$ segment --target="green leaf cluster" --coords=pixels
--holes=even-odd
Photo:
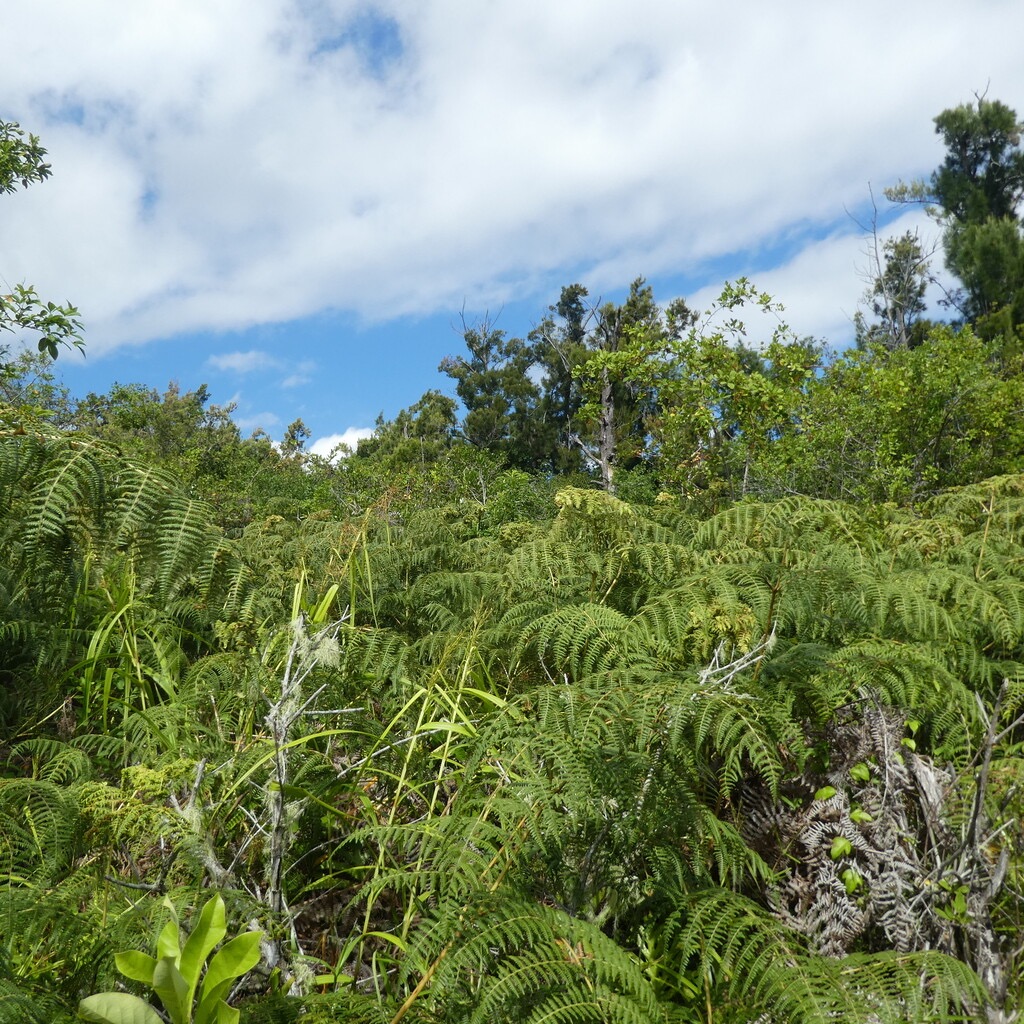
[[[233,985],[259,962],[261,934],[257,931],[239,934],[214,951],[227,934],[225,904],[218,893],[204,906],[186,942],[181,944],[177,915],[173,903],[165,901],[172,916],[157,937],[155,957],[135,950],[118,953],[115,959],[119,970],[126,978],[147,985],[157,997],[172,1024],[238,1024],[240,1011],[228,1005],[226,999]],[[110,992],[85,997],[79,1005],[79,1017],[100,1024],[155,1024],[163,1019],[148,1002],[128,993]]]

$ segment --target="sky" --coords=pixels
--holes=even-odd
[[[867,0],[855,3],[660,0],[36,0],[4,4],[0,116],[40,136],[54,170],[50,180],[0,200],[0,286],[31,282],[45,298],[77,304],[85,324],[86,354],[62,353],[57,368],[74,395],[106,392],[115,381],[191,390],[205,382],[216,405],[234,404],[238,426],[278,436],[301,416],[320,451],[364,434],[432,388],[455,394],[437,363],[463,349],[459,325],[486,317],[512,336],[525,336],[569,283],[582,282],[593,300],[621,300],[634,277],[645,276],[661,303],[679,296],[704,309],[727,281],[745,275],[783,304],[792,330],[843,347],[852,341],[852,318],[865,291],[873,220],[883,236],[913,229],[931,246],[939,234],[919,209],[890,208],[881,194],[886,185],[929,175],[943,156],[933,117],[984,92],[1024,114],[1024,9],[1018,0]]]

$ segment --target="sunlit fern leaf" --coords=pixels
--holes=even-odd
[[[718,763],[717,771],[723,794],[729,795],[744,778],[753,775],[763,780],[774,795],[776,791],[786,766],[780,754],[780,750],[797,747],[799,743],[798,732],[786,715],[786,706],[767,702],[763,697],[740,693],[716,692],[713,688],[694,701],[693,722],[694,741],[707,748],[708,763]]]
[[[932,517],[942,517],[967,528],[983,526],[985,522],[993,521],[1000,530],[1010,532],[1020,538],[1024,530],[1024,473],[987,479],[980,483],[948,490],[929,500],[923,507],[923,512]]]
[[[169,502],[155,533],[155,541],[159,559],[157,581],[160,593],[166,595],[173,592],[194,573],[197,566],[215,557],[219,538],[209,530],[213,514],[206,503],[190,499],[179,498]]]
[[[561,608],[526,624],[513,656],[520,658],[528,651],[546,671],[553,675],[567,674],[571,678],[579,678],[645,657],[644,652],[629,645],[630,621],[626,616],[606,606],[587,603]]]
[[[955,612],[958,622],[970,628],[970,632],[979,638],[982,646],[992,643],[1006,649],[1019,648],[1024,637],[1024,584],[1019,579],[1008,577],[980,581],[961,573],[945,571],[940,567],[934,567],[921,582],[921,588]]]
[[[148,533],[163,511],[168,498],[176,490],[176,483],[168,473],[159,467],[122,460],[118,466],[116,493],[113,498],[113,509],[117,532],[116,537],[119,544],[130,545],[139,534]]]
[[[639,610],[629,626],[629,645],[648,661],[664,666],[683,667],[706,663],[721,644],[729,650],[748,651],[764,634],[765,630],[757,614],[739,594],[728,578],[730,574],[716,567],[656,596]]]
[[[24,522],[24,533],[27,551],[34,553],[45,547],[51,549],[62,545],[71,537],[89,532],[99,522],[106,511],[105,502],[108,491],[108,474],[104,468],[104,449],[89,441],[68,439],[53,440],[47,464],[33,481]]]
[[[552,908],[522,901],[500,890],[490,894],[482,892],[470,904],[445,900],[415,932],[405,968],[410,982],[431,972],[423,998],[445,1020],[460,1020],[472,1024],[519,1024],[523,1022],[590,1022],[594,1024],[650,1024],[662,1019],[660,1008],[635,958],[596,928]]]

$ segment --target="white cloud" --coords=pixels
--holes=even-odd
[[[930,118],[983,87],[1011,103],[1024,94],[1024,67],[1005,3],[945,4],[922,0],[833,5],[794,0],[786,8],[743,0],[726,5],[673,4],[658,0],[494,0],[386,0],[371,7],[351,0],[138,0],[33,0],[4,12],[4,37],[17,41],[17,56],[0,64],[2,110],[42,136],[54,167],[53,180],[4,201],[4,275],[31,279],[44,295],[75,298],[86,320],[91,352],[189,330],[238,329],[340,308],[370,319],[502,303],[580,266],[594,289],[621,285],[635,273],[696,272],[703,262],[766,243],[794,225],[832,224],[865,198],[867,186],[930,171],[941,155]],[[792,261],[793,279],[810,302],[825,302],[824,264]],[[842,237],[833,236],[815,251],[841,264]]]
[[[313,378],[312,374],[316,367],[316,363],[310,360],[303,360],[296,365],[295,371],[284,378],[281,382],[281,387],[285,389],[291,389],[303,386],[312,382]]]
[[[797,336],[829,341],[833,347],[840,348],[853,343],[853,319],[863,295],[875,273],[870,225],[861,225],[849,220],[847,227],[808,244],[781,265],[758,266],[755,261],[744,273],[758,289],[768,293],[785,307],[780,316]],[[912,209],[877,231],[879,248],[885,239],[901,235],[906,231],[916,231],[926,252],[936,248],[938,241],[937,227],[918,209]],[[693,309],[708,310],[721,293],[721,284],[715,283],[686,298]],[[743,319],[752,330],[749,341],[754,344],[767,340],[776,321],[760,324],[756,313],[751,312]],[[933,259],[933,269],[938,270],[941,264],[941,252]]]
[[[269,434],[282,425],[282,417],[272,412],[266,411],[249,415],[235,415],[233,418],[241,433],[245,436],[258,429],[264,431]]]
[[[352,451],[356,450],[359,440],[371,437],[374,432],[372,428],[364,428],[350,427],[341,433],[337,433],[316,439],[307,449],[313,454],[325,458],[330,458],[337,448],[342,444]]]
[[[279,365],[278,361],[264,351],[250,350],[212,355],[206,360],[207,365],[222,371],[229,371],[240,374],[246,374],[259,370],[275,367]]]

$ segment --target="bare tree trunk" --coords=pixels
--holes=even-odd
[[[270,706],[265,720],[274,748],[268,798],[269,821],[267,830],[269,838],[267,905],[275,917],[286,920],[294,947],[299,946],[284,892],[284,873],[287,854],[291,839],[291,824],[297,812],[296,802],[287,798],[290,775],[289,754],[296,726],[319,695],[323,687],[303,698],[302,686],[318,664],[337,663],[337,633],[347,614],[341,619],[310,636],[306,631],[304,618],[300,616],[292,625],[292,636],[281,681],[280,695]],[[283,951],[278,937],[268,939],[267,959],[274,963],[280,962]]]
[[[614,494],[615,486],[613,479],[616,441],[615,434],[615,408],[613,387],[606,367],[602,371],[602,383],[600,399],[599,434],[598,460],[603,488],[610,494]]]

